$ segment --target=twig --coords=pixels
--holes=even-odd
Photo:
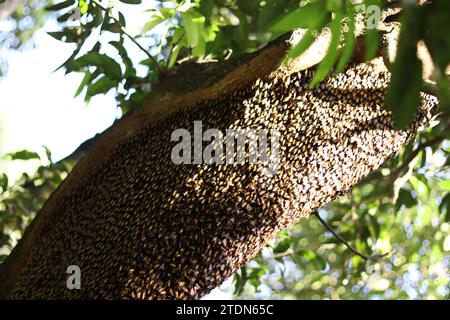
[[[340,241],[351,251],[363,259],[367,261],[373,261],[381,259],[385,257],[392,252],[392,251],[379,255],[367,256],[361,253],[353,247],[344,239],[335,232],[328,224],[324,219],[322,219],[317,211],[316,211],[312,214],[314,215],[318,218],[322,225],[330,232]]]
[[[158,62],[157,61],[140,43],[136,41],[134,37],[129,34],[121,24],[120,21],[111,15],[110,14],[110,10],[102,5],[96,0],[92,0],[92,3],[96,4],[99,8],[105,12],[108,16],[110,18],[120,26],[120,31],[126,36],[140,49],[147,55],[152,63],[156,68],[158,72],[158,75],[161,71],[161,69]]]
[[[438,144],[442,143],[445,139],[444,135],[439,135],[432,139],[419,144],[412,152],[403,162],[402,164],[390,172],[389,176],[391,181],[395,181],[403,172],[421,151],[428,147]],[[448,130],[450,129],[450,121],[448,121],[448,122],[444,129],[443,130],[444,133]]]
[[[276,254],[274,256],[275,259],[280,258],[287,256],[292,256],[294,252],[290,249],[288,250],[287,251]]]

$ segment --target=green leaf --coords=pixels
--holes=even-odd
[[[305,50],[309,48],[309,47],[313,42],[315,38],[312,31],[308,30],[303,36],[302,38],[297,45],[296,45],[289,51],[288,56],[289,57],[294,58],[301,55]]]
[[[354,11],[352,5],[348,3],[347,8],[347,13],[348,21],[347,25],[348,29],[345,35],[345,45],[342,51],[342,53],[337,66],[336,71],[338,73],[343,72],[347,64],[350,60],[353,53],[353,49],[355,45],[355,26]]]
[[[366,39],[366,43],[365,58],[368,61],[373,59],[376,55],[378,48],[378,44],[379,40],[378,31],[373,29],[371,29],[367,31]]]
[[[86,94],[91,97],[97,94],[103,94],[107,93],[110,89],[114,88],[117,84],[117,82],[112,80],[106,76],[104,76],[88,87],[87,92]]]
[[[78,43],[77,47],[68,59],[62,64],[53,71],[54,72],[55,72],[63,67],[65,67],[74,60],[75,57],[77,56],[83,45],[83,43]],[[66,67],[66,74],[69,72]]]
[[[112,33],[116,33],[118,34],[122,32],[122,29],[120,23],[116,21],[112,20],[108,21],[108,19],[105,19],[101,29],[104,30],[108,31]]]
[[[439,206],[439,208],[442,213],[445,211],[446,211],[444,218],[445,221],[448,222],[450,221],[450,193],[447,193],[443,198]]]
[[[122,27],[126,27],[126,21],[124,16],[120,11],[118,14],[119,18],[119,22]]]
[[[316,255],[316,257],[312,260],[315,265],[316,265],[319,270],[323,270],[325,269],[327,264],[325,259],[323,257]]]
[[[401,31],[399,38],[398,51],[396,59],[392,66],[392,74],[391,81],[386,94],[385,100],[386,106],[394,113],[394,122],[397,128],[403,128],[410,123],[420,104],[420,91],[422,84],[422,65],[416,55],[416,44],[420,35],[420,18],[415,15],[413,6],[403,15]]]
[[[201,57],[205,55],[206,49],[206,43],[203,37],[200,37],[198,42],[196,46],[194,48],[192,52],[192,56],[197,57]]]
[[[115,47],[122,59],[125,66],[125,70],[124,77],[127,78],[131,76],[135,76],[136,75],[136,71],[131,60],[128,55],[128,53],[124,46],[122,41],[110,41],[109,43],[113,46]]]
[[[0,177],[0,188],[2,188],[2,193],[7,190],[8,184],[8,178],[6,174],[4,172]]]
[[[22,150],[17,152],[7,154],[8,157],[12,159],[10,160],[25,160],[36,159],[40,159],[39,155],[35,152],[30,151],[26,150]]]
[[[422,82],[422,67],[421,63],[414,54],[399,60],[394,63],[391,81],[386,93],[385,102],[387,106],[393,113],[395,126],[400,129],[405,128],[413,119],[420,104],[420,89]],[[404,79],[410,79],[407,81]]]
[[[174,18],[176,13],[175,9],[171,8],[162,8],[159,10],[163,16],[167,19],[170,18]]]
[[[429,188],[427,184],[421,180],[414,176],[413,176],[409,178],[409,181],[412,186],[416,192],[421,201],[427,201],[429,194]]]
[[[362,265],[360,264],[364,262],[363,261],[361,257],[356,255],[352,257],[351,261],[353,268],[357,269],[359,265]]]
[[[96,52],[92,51],[78,58],[73,61],[68,63],[66,67],[68,72],[75,71],[80,71],[84,68],[88,66],[95,66],[99,68],[103,73],[113,80],[120,81],[122,77],[121,67],[115,60],[103,54]]]
[[[66,36],[65,32],[59,31],[57,32],[47,32],[47,34],[48,34],[57,40],[62,41],[64,41]]]
[[[172,49],[172,51],[170,55],[170,59],[168,65],[169,68],[173,66],[175,63],[177,59],[179,53],[181,49],[185,44],[182,38],[185,34],[183,28],[177,28],[174,32],[171,42],[171,46],[175,43],[178,43]]]
[[[308,250],[303,253],[305,254],[303,254],[306,259],[310,260],[315,259],[316,255],[312,250]]]
[[[205,21],[205,17],[199,13],[191,10],[181,13],[181,15],[185,28],[187,38],[187,42],[189,46],[195,47],[202,41],[204,42],[202,37],[202,33],[204,28]]]
[[[138,90],[137,91],[130,95],[128,99],[121,102],[120,107],[122,111],[123,115],[131,110],[139,108],[143,105],[145,96],[147,95],[143,92],[139,90]]]
[[[246,266],[244,265],[240,270],[240,275],[239,273],[235,273],[235,294],[240,294],[243,292],[245,285],[247,281],[247,275]]]
[[[68,7],[74,4],[75,4],[75,0],[69,0],[56,4],[45,7],[45,10],[50,11],[57,11]]]
[[[402,205],[405,205],[406,208],[410,208],[416,205],[417,205],[417,201],[408,190],[402,189],[400,189],[396,203],[396,210],[398,211]]]
[[[204,1],[200,1],[199,11],[203,16],[204,14],[205,18],[209,20],[211,16],[215,5],[215,1],[213,0],[202,0]]]
[[[243,47],[244,51],[247,46],[247,42],[249,37],[249,27],[247,17],[242,11],[232,9],[234,10],[231,10],[235,16],[239,19],[239,36],[238,41],[239,45]]]
[[[424,20],[426,24],[424,28],[424,40],[429,50],[433,60],[441,71],[442,74],[445,74],[445,70],[450,62],[450,38],[447,32],[443,32],[450,30],[450,1],[434,1],[433,5],[417,8],[418,13],[417,16]],[[447,84],[446,90],[448,90],[448,82]]]
[[[58,40],[63,41],[69,43],[76,43],[80,39],[80,35],[78,33],[77,28],[64,28],[63,31],[53,32],[48,32],[49,35]]]
[[[306,5],[290,12],[284,15],[280,18],[268,28],[269,31],[274,32],[284,32],[298,28],[315,29],[315,21],[321,20],[324,15],[328,14],[325,9],[324,2],[322,1],[318,1]]]
[[[265,271],[261,268],[257,268],[252,270],[248,276],[248,280],[253,286],[258,287],[261,283],[260,279],[265,273]]]
[[[153,11],[149,19],[144,25],[141,32],[144,33],[148,32],[159,24],[166,20],[166,17],[159,11]]]
[[[376,217],[369,215],[364,216],[367,217],[368,217],[369,221],[368,222],[368,228],[373,239],[378,239],[380,232],[381,229]]]
[[[438,182],[438,186],[443,189],[449,191],[450,191],[450,180],[446,180]]]
[[[181,44],[177,44],[172,50],[172,51],[168,65],[169,68],[171,68],[175,63],[177,59],[178,55],[180,51],[183,46]]]
[[[142,2],[142,0],[118,0],[121,2],[128,4],[141,4]]]
[[[51,151],[48,147],[43,145],[42,147],[44,148],[45,152],[47,158],[50,163],[53,163],[52,159],[52,155]]]
[[[176,10],[180,12],[184,12],[190,9],[192,5],[191,0],[185,0],[183,1],[182,1],[177,5]]]
[[[277,254],[278,253],[282,253],[288,250],[290,246],[291,242],[291,240],[289,239],[285,239],[281,241],[280,241],[273,250],[273,252]]]
[[[74,97],[78,97],[81,93],[86,85],[91,81],[91,78],[92,74],[88,71],[86,71],[85,75],[82,80],[78,88],[77,89],[75,94]]]
[[[303,261],[301,260],[311,261],[315,259],[316,259],[316,254],[311,250],[298,250],[295,255],[294,258],[294,259],[298,265],[299,264]]]
[[[326,55],[319,65],[311,81],[310,86],[311,87],[315,86],[318,83],[323,79],[324,79],[334,65],[338,56],[338,48],[340,37],[341,23],[342,15],[340,12],[336,12],[336,15],[331,25],[331,29],[332,37],[329,45],[328,50]]]
[[[64,14],[58,17],[57,20],[58,22],[63,23],[61,22],[66,22],[68,19],[74,15],[74,10],[69,10],[71,11],[67,12]]]
[[[99,26],[103,23],[104,19],[104,18],[102,10],[98,7],[97,6],[93,7],[89,7],[89,13],[92,17],[92,20],[89,22],[85,24],[86,28],[91,29],[93,29]],[[105,19],[105,20],[109,20],[107,19]]]
[[[322,29],[327,23],[329,18],[326,11],[322,11],[320,15],[316,17],[313,23],[311,28],[309,28],[303,36],[299,43],[294,46],[288,53],[288,57],[294,58],[302,54],[306,50],[308,49],[315,39],[314,32],[316,30]]]

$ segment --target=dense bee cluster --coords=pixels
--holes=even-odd
[[[320,207],[346,192],[362,178],[377,168],[400,148],[430,116],[430,110],[437,104],[434,98],[425,95],[422,109],[413,124],[404,131],[394,130],[390,113],[383,108],[382,100],[389,76],[368,64],[352,65],[345,73],[328,78],[311,91],[307,86],[313,74],[312,70],[258,80],[250,86],[213,100],[203,101],[196,106],[177,113],[161,122],[153,124],[119,144],[105,162],[93,172],[86,184],[78,186],[63,200],[34,244],[31,257],[12,293],[13,298],[191,299],[199,298],[220,284],[257,253],[260,248],[279,231],[290,226]],[[280,166],[273,176],[265,176],[256,164],[233,165],[225,164],[175,165],[171,159],[171,151],[175,143],[170,140],[174,129],[185,128],[192,132],[194,120],[202,120],[204,129],[262,128],[280,131]],[[81,270],[81,290],[68,290],[66,286],[66,267],[77,264]]]

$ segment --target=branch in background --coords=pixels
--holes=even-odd
[[[120,28],[121,33],[127,37],[140,49],[146,54],[152,63],[156,68],[158,72],[158,75],[161,71],[161,69],[158,62],[140,43],[136,41],[134,37],[129,34],[121,24],[120,21],[111,15],[110,14],[110,10],[107,8],[101,5],[98,1],[94,0],[91,1],[107,14],[107,16],[111,18],[115,23],[117,23]]]
[[[445,137],[441,136],[439,136],[432,139],[430,140],[420,144],[417,147],[409,156],[406,160],[404,160],[402,164],[396,168],[389,174],[389,178],[391,181],[395,181],[408,167],[409,165],[421,151],[428,147],[438,144],[440,144],[444,139],[445,141]]]
[[[419,144],[406,159],[404,159],[403,163],[399,166],[390,172],[389,177],[389,181],[393,182],[399,177],[400,177],[403,172],[407,169],[409,165],[421,151],[428,147],[430,147],[441,143],[445,140],[445,136],[441,135],[439,135],[432,139]],[[444,132],[450,130],[450,120],[448,120],[448,122],[443,131]]]
[[[328,224],[324,219],[322,219],[317,211],[316,211],[312,214],[315,215],[323,226],[330,232],[341,242],[351,251],[363,259],[367,261],[375,261],[383,258],[390,254],[392,251],[379,255],[367,256],[361,253],[353,247],[344,239],[335,232]]]

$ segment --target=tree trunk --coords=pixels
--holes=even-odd
[[[148,105],[127,115],[98,138],[94,145],[45,204],[0,270],[0,298],[79,299],[195,299],[201,297],[220,284],[254,256],[277,233],[348,191],[363,178],[376,169],[413,136],[418,126],[427,122],[437,101],[431,96],[423,95],[423,105],[416,119],[406,130],[394,130],[390,113],[383,108],[383,95],[390,77],[379,58],[367,64],[352,63],[345,73],[329,77],[314,89],[307,88],[317,64],[323,55],[323,43],[311,49],[300,58],[279,66],[291,44],[290,36],[284,36],[255,53],[233,60],[218,62],[182,64],[173,74],[168,74],[149,99]],[[174,129],[185,128],[193,135],[194,121],[202,121],[203,131],[214,127],[224,133],[229,129],[267,129],[269,133],[280,132],[279,166],[271,175],[264,171],[261,164],[174,164],[171,158],[172,149],[177,142],[170,141]],[[67,286],[67,267],[77,265],[81,271],[81,289],[69,290]]]

